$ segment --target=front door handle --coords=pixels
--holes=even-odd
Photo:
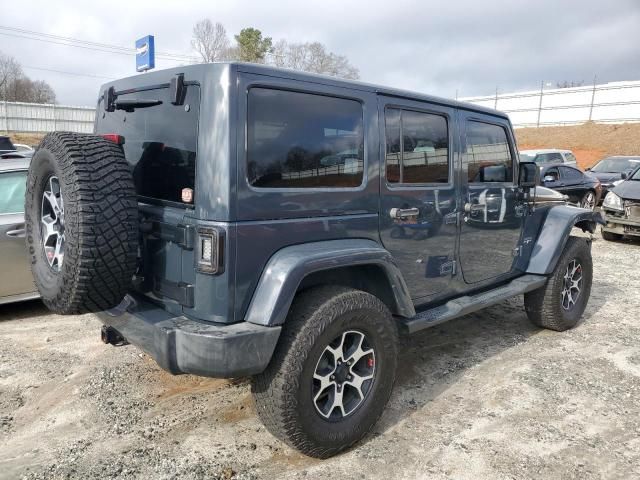
[[[390,215],[392,219],[406,219],[411,217],[415,217],[419,215],[419,208],[416,207],[412,208],[403,209],[397,208],[392,208],[390,211]]]
[[[17,229],[6,232],[6,235],[10,237],[24,238],[25,236],[25,230],[24,228],[20,228],[18,229]]]

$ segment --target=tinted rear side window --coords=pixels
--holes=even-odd
[[[11,141],[8,137],[0,136],[0,150],[15,150],[15,148]]]
[[[155,89],[119,96],[118,100],[132,99],[141,100],[162,100],[162,105],[145,108],[137,108],[132,112],[117,110],[113,112],[105,112],[105,117],[98,120],[98,133],[115,133],[124,136],[125,140],[123,147],[126,158],[132,169],[137,194],[145,199],[158,200],[182,203],[181,196],[182,189],[189,188],[194,189],[196,169],[196,150],[198,134],[199,99],[199,86],[188,85],[184,105],[173,105],[170,100],[168,88]]]
[[[364,169],[363,107],[358,101],[312,94],[261,88],[252,88],[248,94],[247,147],[247,172],[249,184],[256,187],[273,188],[355,187],[362,185]]]
[[[469,121],[467,125],[466,142],[466,159],[468,166],[468,183],[503,182],[511,182],[513,178],[513,162],[506,132],[502,126],[473,121]]]

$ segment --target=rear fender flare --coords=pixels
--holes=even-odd
[[[547,275],[552,273],[564,249],[572,229],[576,227],[594,234],[597,224],[605,224],[604,220],[599,212],[594,212],[586,209],[563,205],[559,205],[550,208],[533,248],[527,267],[526,273]]]
[[[318,242],[289,246],[277,251],[269,260],[262,273],[245,316],[245,321],[266,326],[274,326],[283,324],[298,288],[307,275],[320,271],[351,266],[374,265],[382,268],[392,289],[395,305],[394,314],[405,317],[415,316],[415,310],[407,287],[402,275],[389,252],[373,240],[361,239],[344,239]]]

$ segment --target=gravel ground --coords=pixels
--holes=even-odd
[[[448,323],[404,340],[397,383],[387,411],[369,436],[351,451],[325,461],[307,458],[286,447],[265,431],[255,415],[247,379],[231,381],[169,375],[133,346],[113,347],[99,343],[99,322],[94,316],[62,317],[49,314],[39,302],[0,307],[0,478],[52,479],[129,478],[189,479],[336,478],[576,478],[640,478],[640,274],[640,242],[609,243],[597,238],[593,245],[595,280],[584,323],[572,331],[558,333],[536,329],[527,321],[519,298]]]

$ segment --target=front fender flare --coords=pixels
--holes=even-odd
[[[527,273],[548,275],[552,273],[564,249],[573,227],[579,227],[594,234],[597,225],[605,223],[600,213],[581,208],[564,205],[559,205],[550,208],[531,253],[526,271]]]
[[[306,276],[315,272],[341,267],[365,265],[378,265],[383,269],[390,283],[396,305],[396,315],[411,317],[415,315],[415,310],[406,284],[390,253],[373,240],[361,239],[344,239],[316,242],[285,247],[274,254],[265,266],[245,316],[246,321],[260,325],[273,326],[283,324],[299,285]]]

